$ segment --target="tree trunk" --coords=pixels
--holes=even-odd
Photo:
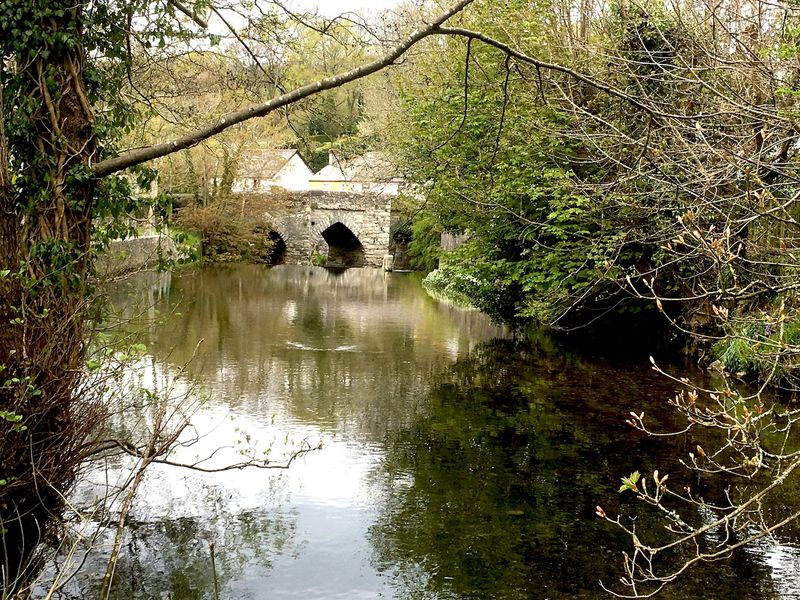
[[[94,121],[83,78],[85,59],[78,44],[47,43],[45,48],[31,49],[6,68],[16,83],[15,90],[5,89],[4,121],[11,122],[9,111],[27,110],[22,128],[18,116],[14,121],[19,130],[2,132],[0,147],[0,371],[0,528],[3,532],[3,586],[9,592],[19,591],[36,569],[33,553],[62,511],[62,497],[74,479],[81,446],[94,420],[78,414],[74,394],[81,376],[84,353],[83,316],[86,306],[90,232],[95,187],[89,166],[96,152]],[[60,21],[50,17],[37,24],[44,40],[54,40],[47,35],[81,36],[81,7],[70,1],[55,0],[64,13]],[[14,148],[16,182],[11,184],[8,168],[8,145]]]

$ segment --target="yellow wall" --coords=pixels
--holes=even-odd
[[[314,190],[336,192],[346,192],[351,191],[351,185],[349,182],[341,181],[309,181],[309,189]]]

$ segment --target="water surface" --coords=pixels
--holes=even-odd
[[[192,425],[172,460],[216,467],[258,454],[279,463],[304,444],[323,447],[296,460],[288,470],[240,470],[208,474],[162,465],[152,466],[130,515],[112,598],[212,598],[209,543],[214,543],[221,599],[386,599],[605,598],[598,581],[615,582],[622,573],[622,552],[630,546],[624,536],[593,515],[598,503],[611,513],[639,511],[634,500],[617,493],[620,477],[634,470],[670,472],[680,482],[677,462],[697,440],[654,441],[631,432],[624,422],[629,410],[645,410],[666,427],[679,424],[665,402],[675,387],[650,369],[645,354],[624,361],[582,357],[557,347],[544,338],[535,343],[518,343],[479,313],[455,309],[426,296],[416,275],[354,269],[337,274],[319,268],[234,266],[138,277],[114,290],[115,301],[131,315],[144,306],[146,318],[137,327],[150,348],[137,367],[136,379],[162,392],[185,365],[187,375],[172,390],[188,395]],[[798,555],[792,536],[738,552],[731,560],[696,569],[664,594],[674,598],[800,598]],[[79,598],[94,596],[112,532],[103,528],[94,543],[75,552],[87,565],[55,597]],[[105,483],[123,479],[130,462],[94,464],[74,495],[89,530],[97,519],[85,511],[102,493]],[[118,432],[142,438],[155,417],[144,401],[133,405],[113,423]],[[714,494],[714,483],[686,479]]]

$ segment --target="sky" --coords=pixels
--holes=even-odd
[[[282,0],[282,4],[288,9],[303,12],[316,13],[324,17],[332,18],[350,12],[357,12],[366,16],[373,14],[378,14],[388,9],[396,7],[407,0]],[[209,18],[209,32],[225,36],[229,33],[226,25],[215,18]],[[226,18],[234,27],[241,28],[245,23],[245,18],[236,11],[225,11]],[[413,0],[421,4],[427,0]]]
[[[408,0],[282,0],[282,4],[288,9],[300,12],[316,13],[324,17],[331,18],[350,12],[356,12],[365,16],[376,15],[388,9],[396,7]],[[236,11],[226,11],[226,18],[235,26],[243,26],[245,19]],[[215,19],[209,19],[211,33],[227,35],[227,27]],[[413,0],[417,3],[422,4],[427,0]]]
[[[376,12],[399,5],[400,0],[293,0],[287,4],[291,6],[307,10],[316,10],[326,16],[335,16],[347,12],[365,11]]]

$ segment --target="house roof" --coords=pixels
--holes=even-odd
[[[256,178],[266,180],[274,178],[283,168],[298,152],[296,149],[272,149],[268,150],[260,150],[252,153],[244,157],[241,162],[237,171],[238,177],[247,178]]]
[[[335,164],[329,164],[309,179],[312,181],[331,181],[384,182],[396,179],[395,168],[393,164],[386,155],[380,152],[368,152],[363,155],[347,160],[335,158]]]
[[[348,179],[341,168],[334,165],[330,164],[323,167],[320,171],[309,178],[310,181],[348,181]]]

